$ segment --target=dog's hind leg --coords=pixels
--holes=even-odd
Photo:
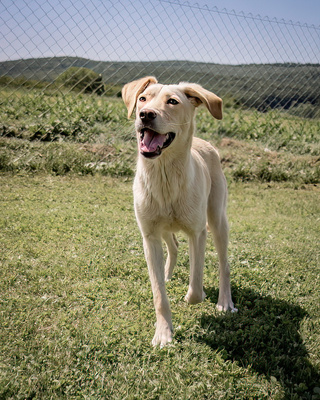
[[[165,280],[168,281],[172,278],[172,273],[177,261],[178,247],[178,242],[175,235],[173,233],[169,232],[165,232],[164,234],[163,232],[163,238],[166,244],[167,248],[167,253],[168,251],[165,267]]]
[[[190,269],[190,279],[188,291],[185,300],[190,304],[196,304],[203,301],[206,295],[203,289],[203,274],[205,253],[206,239],[207,233],[205,228],[200,232],[189,235],[189,247]]]
[[[218,254],[219,262],[219,294],[217,308],[220,311],[225,311],[230,310],[233,312],[237,311],[232,300],[230,281],[230,266],[229,266],[227,253],[228,245],[229,227],[226,212],[226,198],[217,204],[217,197],[213,198],[213,196],[209,198],[208,209],[208,222],[210,230],[213,234],[215,246]]]

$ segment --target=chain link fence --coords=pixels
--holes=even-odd
[[[22,0],[15,2],[5,0],[0,3],[0,88],[7,98],[20,97],[21,89],[41,93],[47,91],[53,94],[73,92],[80,97],[83,93],[111,97],[119,97],[122,84],[146,75],[154,75],[162,83],[176,83],[180,81],[190,81],[199,83],[224,98],[231,99],[235,104],[256,109],[262,112],[272,109],[281,109],[293,114],[310,118],[320,118],[320,27],[316,26],[217,9],[213,7],[176,0],[127,1],[123,0],[74,0],[44,2],[39,0]]]

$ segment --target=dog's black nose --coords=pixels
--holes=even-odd
[[[145,109],[140,112],[140,119],[145,122],[150,121],[156,118],[156,114],[155,111],[149,109]]]

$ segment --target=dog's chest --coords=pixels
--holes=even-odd
[[[146,222],[148,220],[150,225],[161,226],[167,230],[174,231],[185,230],[189,230],[193,220],[191,211],[186,203],[180,199],[173,201],[168,201],[168,199],[164,202],[159,202],[157,198],[152,198],[151,203],[143,205],[143,218]]]
[[[160,225],[172,231],[179,230],[192,230],[199,222],[203,223],[204,216],[206,215],[207,199],[208,191],[205,173],[196,162],[190,163],[179,164],[178,161],[162,167],[151,164],[146,165],[139,161],[133,189],[136,214],[139,220],[144,226],[148,226],[148,230]]]
[[[194,220],[194,213],[199,211],[198,207],[194,207],[194,202],[190,198],[190,194],[185,188],[178,185],[174,187],[171,187],[167,185],[162,185],[160,186],[151,184],[146,186],[140,182],[134,184],[134,194],[135,206],[138,218],[151,226],[161,225],[166,229],[173,231],[184,230],[189,230]]]

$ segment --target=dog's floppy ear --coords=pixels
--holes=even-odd
[[[201,86],[197,84],[181,82],[182,89],[186,96],[190,98],[195,106],[199,106],[200,104],[204,104],[208,109],[214,118],[218,119],[222,119],[222,99],[213,93],[205,89]]]
[[[149,85],[157,83],[157,79],[155,77],[151,76],[147,76],[138,80],[136,80],[126,84],[122,89],[122,97],[125,104],[128,110],[128,118],[130,118],[133,112],[138,97]]]

